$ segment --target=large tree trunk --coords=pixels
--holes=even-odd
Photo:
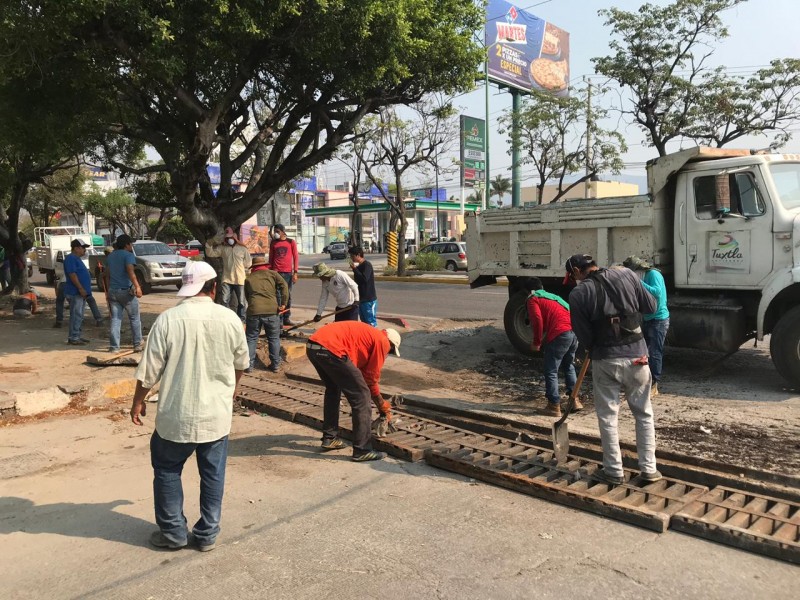
[[[25,249],[19,234],[19,215],[29,187],[29,182],[18,179],[13,185],[10,204],[7,214],[0,213],[5,218],[0,227],[0,242],[5,250],[10,266],[11,284],[5,293],[26,293],[30,290],[27,274]]]

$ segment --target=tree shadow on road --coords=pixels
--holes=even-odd
[[[31,499],[15,497],[0,497],[0,535],[21,532],[31,534],[52,534],[83,538],[95,538],[124,543],[134,546],[148,547],[147,540],[149,535],[154,529],[154,523],[115,511],[116,507],[134,504],[128,500],[116,500],[104,503],[70,503],[66,502],[36,505]]]

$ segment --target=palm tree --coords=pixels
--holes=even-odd
[[[504,177],[501,175],[497,175],[496,178],[490,181],[491,189],[491,195],[498,195],[498,206],[502,206],[503,204],[502,200],[504,195],[512,191],[512,186],[510,178]]]

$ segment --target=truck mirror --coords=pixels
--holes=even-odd
[[[715,201],[717,213],[730,213],[731,208],[730,205],[731,196],[730,191],[730,181],[728,173],[717,174],[715,178]]]

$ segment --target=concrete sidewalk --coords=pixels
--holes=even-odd
[[[427,467],[393,460],[364,464],[351,463],[348,449],[324,455],[317,452],[318,431],[260,415],[234,416],[222,527],[218,548],[209,554],[193,550],[161,551],[150,548],[145,540],[154,528],[148,444],[153,418],[147,416],[145,428],[136,428],[120,412],[28,424],[4,429],[0,457],[5,468],[0,473],[0,530],[6,550],[0,557],[4,598],[159,599],[282,598],[318,600],[322,598],[477,598],[631,598],[701,597],[709,599],[791,598],[797,579],[797,567],[672,532],[661,535],[496,488]],[[185,470],[186,515],[191,525],[197,517],[197,472],[192,460]]]

